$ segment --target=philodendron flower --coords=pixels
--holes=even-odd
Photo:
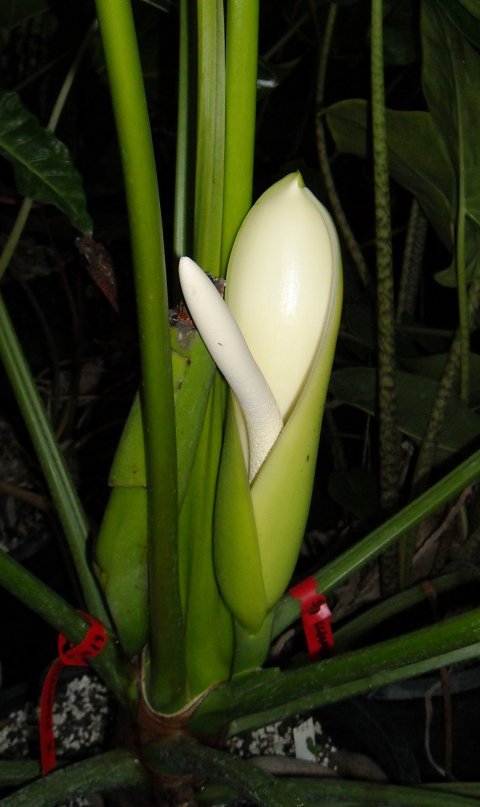
[[[180,278],[184,297],[197,328],[216,363],[231,388],[216,501],[214,532],[215,571],[221,592],[231,612],[247,631],[257,633],[268,612],[288,586],[302,541],[310,502],[322,415],[339,324],[341,304],[341,265],[337,235],[329,214],[302,182],[300,174],[290,174],[266,191],[247,215],[235,240],[228,267],[225,303],[203,271],[187,257],[180,260]]]

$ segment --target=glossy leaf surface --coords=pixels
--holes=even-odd
[[[37,120],[23,105],[16,93],[4,92],[0,94],[0,153],[12,163],[18,188],[21,193],[40,202],[54,205],[69,218],[73,226],[87,235],[92,232],[92,223],[86,208],[86,202],[81,178],[72,162],[66,146],[51,133],[40,125]]]

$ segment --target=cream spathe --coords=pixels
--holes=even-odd
[[[259,630],[268,612],[287,587],[296,562],[309,509],[321,421],[338,329],[341,305],[341,266],[337,234],[328,212],[304,186],[299,174],[290,174],[264,193],[248,214],[234,242],[227,275],[227,314],[213,285],[203,276],[220,302],[195,288],[187,290],[186,299],[192,316],[213,357],[234,392],[229,404],[218,486],[214,529],[215,569],[223,597],[237,620],[250,632]],[[277,405],[261,403],[272,397]]]

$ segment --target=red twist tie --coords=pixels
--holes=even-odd
[[[42,776],[48,774],[56,765],[56,757],[53,718],[53,711],[56,686],[63,667],[68,666],[88,666],[88,659],[95,657],[100,653],[107,641],[107,635],[104,625],[98,620],[86,613],[80,612],[85,619],[91,624],[84,639],[77,645],[68,647],[68,639],[60,634],[58,638],[58,650],[59,656],[51,665],[45,678],[40,701],[39,727]]]
[[[334,647],[334,640],[330,621],[331,613],[325,596],[316,591],[316,581],[313,577],[309,577],[289,590],[290,595],[301,601],[301,613],[302,623],[307,643],[309,655],[312,660],[318,659],[322,654],[331,652]]]

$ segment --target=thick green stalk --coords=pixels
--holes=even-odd
[[[476,657],[480,651],[480,608],[437,625],[421,629],[376,645],[347,653],[299,668],[285,671],[276,669],[260,670],[244,675],[212,691],[200,705],[191,722],[191,728],[206,732],[215,731],[234,720],[236,724],[229,729],[231,734],[283,717],[355,696],[395,681],[404,680],[450,664],[463,662]]]
[[[143,751],[143,756],[148,765],[163,772],[167,769],[170,774],[179,773],[191,774],[200,773],[221,783],[231,785],[239,797],[244,801],[265,807],[301,807],[301,802],[294,793],[286,793],[282,782],[257,768],[252,768],[248,762],[234,757],[224,751],[187,741],[181,744],[175,741],[165,739],[150,743]]]
[[[24,198],[21,204],[13,226],[6,241],[0,257],[0,278],[3,277],[17,246],[22,234],[29,216],[33,203],[33,199],[29,198]]]
[[[10,555],[0,551],[0,585],[43,619],[57,632],[66,636],[72,643],[77,644],[82,640],[89,626],[85,618],[60,596],[13,559]],[[91,660],[91,664],[99,673],[112,693],[123,703],[127,703],[127,689],[128,683],[113,640],[107,643],[101,653],[95,658]]]
[[[0,355],[38,457],[66,538],[87,608],[91,614],[102,620],[106,626],[110,626],[110,621],[87,558],[87,540],[89,525],[62,454],[55,439],[50,422],[47,416],[3,300],[0,296]]]
[[[25,784],[30,781],[39,777],[41,773],[40,761],[35,760],[23,760],[19,761],[0,761],[0,787],[18,787]]]
[[[225,109],[225,57],[223,3],[219,0],[197,0],[198,36],[197,138],[195,199],[194,259],[206,271],[215,276],[220,275],[220,262],[223,204],[224,169]]]
[[[280,705],[273,705],[268,709],[262,710],[260,697],[257,703],[258,710],[232,721],[229,730],[229,736],[245,731],[249,731],[274,722],[328,705],[371,693],[375,689],[418,677],[457,664],[465,664],[478,657],[480,646],[479,641],[467,646],[462,645],[450,652],[440,648],[438,652],[423,658],[418,657],[410,663],[404,663],[401,657],[391,659],[387,664],[387,668],[377,669],[377,660],[374,654],[368,657],[370,669],[366,675],[360,675],[348,681],[322,685],[321,689],[315,690],[313,680],[310,681],[309,691],[300,697],[292,690],[291,699],[286,698]],[[341,678],[342,672],[338,667],[329,671],[332,679],[338,674]],[[355,665],[356,659],[351,659]],[[299,686],[297,680],[294,686]]]
[[[358,616],[350,620],[338,630],[335,631],[335,647],[337,651],[354,645],[361,640],[364,635],[371,631],[390,618],[399,614],[419,604],[428,602],[427,592],[422,585],[417,585],[386,600],[380,602]],[[475,582],[477,578],[476,572],[457,572],[445,575],[429,582],[436,596],[469,583]]]
[[[377,346],[379,381],[379,426],[381,503],[386,512],[393,511],[398,501],[399,453],[399,437],[396,414],[394,309],[393,298],[393,272],[387,139],[386,130],[383,52],[383,0],[372,0],[371,39],[372,132],[373,136],[376,236],[377,280],[377,314],[378,342]]]
[[[387,804],[391,807],[478,807],[477,797],[479,792],[478,783],[464,783],[427,785],[420,787],[412,787],[337,779],[313,778],[308,777],[298,778],[284,776],[282,780],[285,789],[294,793],[301,798],[303,805],[313,804],[317,807],[366,807],[373,804],[382,807]],[[225,786],[207,784],[198,798],[201,806],[221,804],[232,807],[237,803],[234,790]],[[427,788],[433,792],[424,792]],[[471,794],[472,798],[463,798]]]
[[[302,799],[304,804],[331,805],[338,807],[369,807],[374,805],[381,807],[388,804],[392,807],[475,807],[479,802],[474,798],[466,798],[460,795],[462,784],[457,785],[460,792],[456,795],[449,793],[443,793],[434,785],[431,792],[419,787],[412,787],[364,782],[333,780],[328,781],[320,780],[292,779],[285,782],[286,789],[297,793]]]
[[[340,556],[314,575],[317,582],[317,589],[325,594],[333,590],[351,575],[376,558],[385,549],[406,534],[432,513],[465,489],[469,485],[480,478],[480,451],[478,451],[418,498]],[[275,607],[273,634],[274,639],[299,617],[300,611],[299,601],[286,594]]]
[[[2,800],[2,807],[50,807],[73,798],[95,792],[110,792],[127,788],[134,788],[141,798],[140,793],[148,792],[149,782],[147,773],[138,760],[124,751],[111,751],[54,771],[46,777],[41,778]]]
[[[413,199],[411,206],[404,251],[396,311],[396,322],[400,326],[404,318],[413,319],[417,303],[418,291],[420,281],[427,231],[427,220],[417,200]]]
[[[397,402],[395,376],[396,364],[393,265],[392,252],[388,161],[386,127],[383,52],[383,0],[372,0],[371,11],[371,66],[372,122],[375,200],[377,284],[377,337],[380,492],[381,506],[387,514],[393,512],[397,506],[399,494],[398,483],[400,475],[400,438],[397,421]],[[388,554],[382,558],[381,575],[382,587],[386,593],[391,592],[398,585],[398,556]]]
[[[480,781],[472,782],[442,782],[431,784],[425,784],[423,787],[430,790],[437,791],[439,795],[452,793],[457,795],[470,796],[478,801],[480,797]]]
[[[227,0],[226,75],[225,184],[223,209],[221,269],[224,274],[235,236],[252,203],[252,191],[254,156],[256,106],[256,86],[258,51],[258,30],[259,0]]]
[[[175,199],[174,220],[174,254],[179,258],[192,253],[193,230],[193,204],[192,195],[194,168],[194,145],[193,138],[196,107],[193,76],[192,42],[194,29],[192,22],[193,5],[187,0],[180,0],[179,23],[179,74],[176,155]]]
[[[168,305],[162,227],[154,155],[131,5],[129,0],[97,0],[97,11],[104,47],[122,160],[129,217],[137,299],[142,378],[142,400],[147,476],[149,547],[148,551],[150,630],[150,666],[147,687],[147,693],[153,707],[159,709],[174,705],[181,698],[185,685],[185,665],[183,635],[183,618],[179,593],[177,537],[177,480],[175,427],[168,317]]]
[[[479,784],[467,782],[443,783],[415,787],[338,779],[327,779],[321,776],[315,778],[307,777],[298,778],[283,776],[282,781],[285,789],[294,793],[301,798],[303,805],[313,804],[319,807],[370,807],[370,805],[396,807],[478,807]],[[232,788],[225,786],[207,784],[199,796],[199,803],[204,807],[221,803],[228,807],[234,807],[238,801]]]

